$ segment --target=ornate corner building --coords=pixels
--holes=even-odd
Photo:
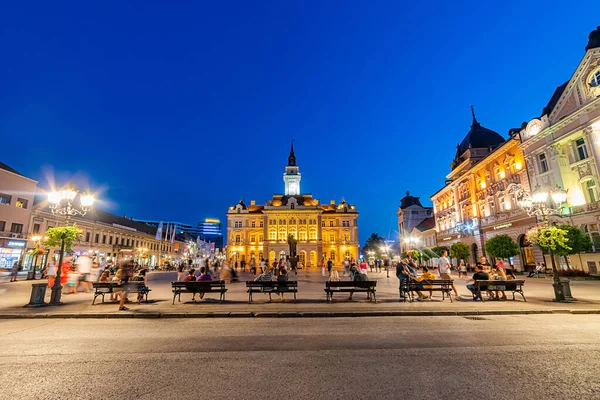
[[[517,199],[520,192],[529,190],[529,185],[523,152],[519,147],[520,141],[517,128],[509,130],[509,140],[480,124],[472,110],[472,123],[469,131],[457,148],[456,154],[450,166],[452,171],[446,176],[446,186],[431,196],[434,207],[438,245],[447,246],[457,242],[462,242],[470,246],[471,252],[470,263],[475,264],[479,256],[485,256],[485,241],[498,234],[508,234],[520,245],[521,251],[520,257],[516,257],[511,261],[517,270],[525,270],[527,265],[534,266],[537,251],[525,239],[525,232],[536,224],[536,220],[520,208]],[[541,253],[537,256],[541,259]]]
[[[558,87],[539,117],[531,119],[520,131],[522,142],[519,147],[524,153],[532,187],[539,187],[546,190],[558,185],[567,191],[567,207],[561,217],[554,217],[551,221],[561,224],[566,223],[580,228],[592,238],[593,252],[581,253],[580,257],[570,257],[573,268],[585,269],[591,273],[598,273],[600,258],[600,199],[599,195],[600,173],[600,27],[590,33],[584,56],[568,81]]]
[[[264,204],[258,205],[253,199],[248,206],[241,200],[236,205],[229,207],[227,214],[227,255],[230,260],[249,263],[253,258],[259,262],[263,257],[271,262],[287,255],[288,251],[287,239],[289,234],[293,235],[297,241],[297,251],[299,262],[306,266],[317,266],[324,259],[331,259],[337,265],[345,259],[358,259],[359,244],[358,239],[358,213],[355,205],[350,205],[343,199],[338,203],[332,200],[329,204],[322,204],[310,194],[302,194],[300,187],[301,177],[292,144],[290,153],[283,177],[285,188],[284,194],[276,194]]]

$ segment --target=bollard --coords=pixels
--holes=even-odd
[[[30,299],[28,306],[42,306],[46,305],[45,301],[45,296],[47,287],[47,283],[43,282],[45,283],[40,283],[32,284],[32,289]]]

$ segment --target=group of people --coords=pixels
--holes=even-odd
[[[281,262],[278,266],[270,266],[266,267],[264,271],[255,278],[254,281],[261,282],[267,282],[272,281],[275,276],[277,282],[288,281],[288,271],[292,268],[285,265]],[[285,301],[285,297],[283,291],[278,293],[282,301]],[[266,293],[268,297],[268,302],[272,301],[271,292],[269,291]]]
[[[399,291],[401,301],[410,294],[407,293],[409,279],[419,283],[414,286],[414,292],[417,294],[416,301],[430,300],[432,291],[427,295],[422,292],[432,289],[432,284],[427,284],[437,279],[436,276],[432,270],[426,266],[421,267],[423,272],[420,276],[417,272],[418,267],[414,259],[408,255],[396,264],[396,275],[399,280]],[[484,256],[480,258],[475,267],[475,271],[472,277],[466,281],[466,286],[473,295],[474,300],[477,296],[477,287],[474,281],[483,280],[493,280],[504,281],[516,278],[512,269],[506,267],[502,261],[498,261],[493,268]],[[440,280],[453,280],[452,273],[453,268],[448,257],[448,252],[444,250],[437,262],[435,269]],[[501,290],[492,290],[487,292],[488,300],[507,300],[505,292]],[[458,273],[459,277],[467,278],[467,268],[463,261],[458,268]],[[452,290],[455,298],[460,299],[456,286],[453,281]]]

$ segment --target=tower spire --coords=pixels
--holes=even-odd
[[[288,166],[295,166],[296,164],[296,160],[294,150],[294,140],[292,140],[290,154],[288,158]]]

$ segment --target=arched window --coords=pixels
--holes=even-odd
[[[330,259],[333,261],[335,261],[335,251],[331,251],[330,254]]]
[[[596,87],[600,86],[600,69],[593,74],[591,79],[590,82],[590,86],[595,87]]]
[[[583,225],[582,227],[582,231],[590,236],[592,243],[593,247],[593,251],[598,252],[600,252],[600,233],[598,228],[598,224],[589,224],[587,225]]]
[[[593,203],[597,201],[598,201],[598,193],[596,183],[594,179],[591,179],[586,181],[582,184],[584,193],[585,193],[586,199],[588,203]]]

